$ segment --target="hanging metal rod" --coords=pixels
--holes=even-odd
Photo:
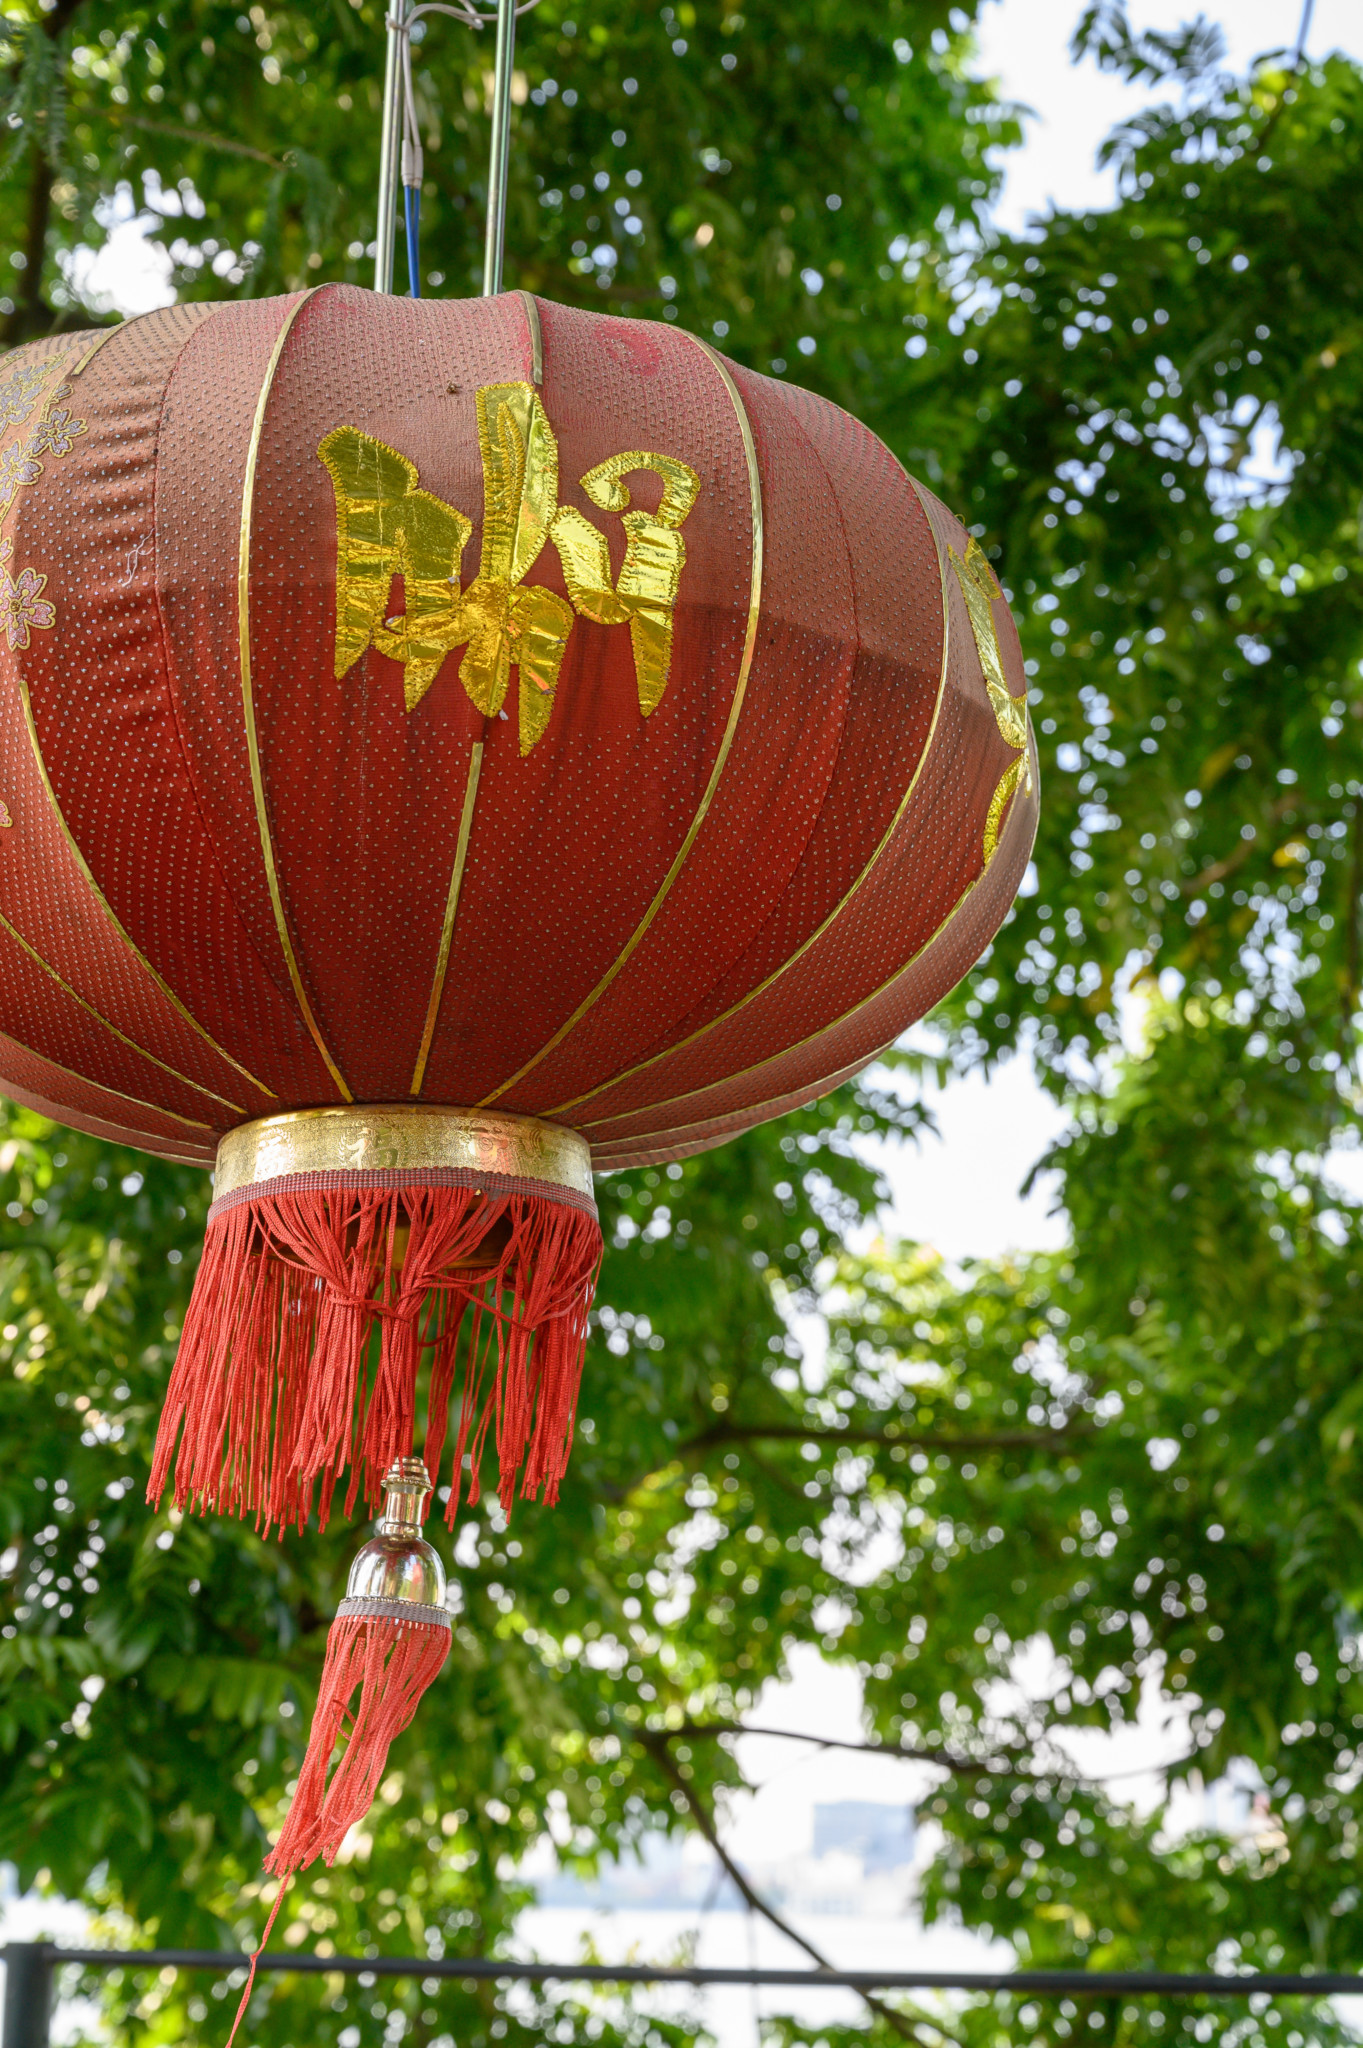
[[[483,296],[492,296],[501,291],[508,181],[511,95],[516,19],[539,4],[539,0],[497,0],[494,11],[484,12],[471,0],[462,5],[438,0],[389,0],[385,21],[387,45],[382,109],[374,290],[392,293],[401,150],[404,134],[420,155],[411,82],[412,30],[430,14],[446,15],[475,30],[496,24],[496,38],[491,103],[492,126],[484,264]],[[421,183],[418,169],[412,182]]]
[[[494,77],[491,116],[491,140],[484,255],[483,297],[496,296],[502,289],[510,136],[512,74],[514,61],[516,11],[515,0],[498,0]]]
[[[386,49],[381,131],[374,285],[375,292],[391,293],[392,283],[398,177],[399,139],[401,130],[402,42],[409,32],[408,0],[390,0],[385,19]]]
[[[1075,1997],[1140,1996],[1355,1996],[1363,1994],[1363,1975],[1325,1972],[1244,1974],[1057,1969],[984,1972],[947,1971],[839,1970],[565,1963],[458,1957],[329,1956],[267,1952],[258,1958],[257,1972],[535,1982],[831,1988],[861,1991],[940,1990]],[[39,1943],[9,1945],[5,1960],[37,1954],[49,1970],[68,1964],[99,1968],[179,1968],[227,1974],[247,1967],[246,1954],[208,1950],[151,1949],[140,1951],[68,1948]]]

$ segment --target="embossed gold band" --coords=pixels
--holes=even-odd
[[[229,1132],[219,1144],[214,1181],[215,1204],[257,1184],[305,1175],[459,1172],[549,1183],[591,1201],[593,1189],[589,1143],[576,1132],[535,1118],[491,1111],[417,1104],[338,1106],[279,1114],[246,1123]]]

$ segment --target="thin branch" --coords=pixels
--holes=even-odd
[[[1197,896],[1213,884],[1224,880],[1237,870],[1257,848],[1257,836],[1252,839],[1242,839],[1230,855],[1205,867],[1194,876],[1183,881],[1180,885],[1182,893],[1188,897]]]
[[[942,1750],[884,1742],[855,1741],[740,1723],[687,1723],[655,1732],[663,1740],[672,1741],[748,1735],[804,1742],[822,1749],[836,1749],[931,1764],[961,1776],[993,1776],[997,1778],[1054,1779],[1059,1769],[1076,1783],[1103,1785],[1120,1779],[1172,1771],[1199,1759],[1200,1751],[1160,1762],[1102,1774],[1092,1780],[1066,1759],[1064,1766],[1055,1764],[1024,1771],[1010,1765],[1000,1771],[994,1768],[994,1759],[973,1759]]]
[[[749,1454],[752,1465],[774,1486],[795,1500],[803,1502],[805,1498],[802,1482],[782,1472],[779,1466],[761,1455],[755,1448],[751,1448]]]
[[[704,1431],[676,1446],[662,1466],[652,1466],[624,1482],[594,1481],[599,1496],[612,1504],[619,1504],[662,1469],[680,1460],[694,1460],[706,1451],[731,1443],[793,1442],[826,1444],[833,1446],[903,1447],[966,1456],[982,1452],[1031,1449],[1056,1450],[1079,1438],[1096,1434],[1097,1424],[1075,1424],[1064,1429],[966,1434],[954,1434],[897,1429],[827,1428],[785,1424],[744,1424],[719,1418]],[[769,1470],[767,1476],[776,1482],[778,1476]]]
[[[136,114],[123,117],[119,125],[187,142],[202,148],[238,155],[264,164],[274,169],[286,168],[282,161],[262,150],[214,132],[150,119]]]
[[[975,1776],[990,1772],[990,1761],[959,1756],[943,1749],[907,1746],[902,1744],[858,1741],[811,1735],[795,1731],[737,1723],[711,1722],[687,1722],[657,1733],[668,1741],[750,1735],[812,1743],[822,1748],[882,1755],[901,1760],[928,1763],[961,1775]]]
[[[744,1873],[724,1848],[711,1811],[668,1751],[668,1737],[660,1732],[632,1728],[631,1737],[642,1745],[686,1802],[697,1827],[748,1906],[764,1918],[805,1953],[820,1970],[830,1971],[836,1966],[791,1925],[752,1887]],[[859,1993],[869,2009],[885,2020],[902,2039],[914,2042],[918,2037],[911,2021],[868,1991]]]
[[[1341,1054],[1346,1064],[1357,1070],[1357,1053],[1353,1017],[1358,1004],[1360,973],[1360,897],[1363,892],[1363,804],[1355,803],[1347,883],[1348,897],[1345,925],[1345,973],[1340,995],[1342,1030]]]
[[[1197,874],[1180,884],[1181,892],[1188,897],[1195,896],[1216,882],[1224,880],[1238,869],[1262,844],[1257,831],[1252,838],[1242,838],[1233,851],[1224,858],[1205,867]],[[1285,814],[1296,807],[1300,800],[1299,796],[1290,793],[1279,799],[1270,807],[1269,816],[1273,823],[1280,822]]]

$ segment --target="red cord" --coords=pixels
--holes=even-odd
[[[282,1879],[264,1929],[260,1943],[250,1958],[248,1974],[226,2048],[233,2048],[233,2044],[253,1989],[258,1959],[265,1950],[277,1915],[293,1874],[290,1870]]]

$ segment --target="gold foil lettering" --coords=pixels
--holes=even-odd
[[[540,586],[521,587],[542,550],[558,501],[558,448],[542,404],[532,385],[514,383],[481,388],[476,399],[484,482],[484,528],[479,573],[464,596],[459,629],[451,645],[469,641],[459,674],[469,698],[489,717],[501,709],[513,663],[519,670],[520,750],[526,755],[547,728],[560,668],[573,622],[572,609],[562,597]]]
[[[568,506],[558,512],[551,529],[573,605],[581,615],[605,625],[629,622],[640,709],[646,718],[662,698],[670,672],[673,614],[685,559],[685,545],[679,530],[699,492],[699,476],[680,460],[655,453],[631,452],[610,458],[580,479],[585,494],[602,509],[621,513],[628,542],[618,581],[612,583],[608,543],[581,513]],[[622,477],[641,470],[661,477],[664,487],[657,514],[629,510],[630,496]]]
[[[335,673],[339,679],[370,645],[403,664],[406,707],[415,710],[449,650],[465,646],[459,677],[468,697],[488,717],[501,710],[513,665],[519,670],[520,749],[526,755],[547,729],[575,611],[600,624],[629,623],[641,713],[648,717],[666,690],[670,667],[673,614],[686,553],[679,530],[700,491],[699,478],[686,464],[662,454],[634,452],[614,456],[581,479],[593,504],[621,515],[627,545],[618,580],[612,578],[608,542],[579,511],[558,505],[558,446],[538,391],[526,383],[485,386],[477,394],[477,421],[484,482],[484,525],[479,573],[461,590],[460,561],[472,529],[465,515],[421,488],[411,460],[352,426],[337,427],[317,450],[332,479],[337,507],[337,607]],[[557,547],[572,603],[545,587],[524,582],[550,537]],[[660,477],[664,489],[656,514],[633,510],[624,477],[643,470]],[[393,578],[403,576],[405,612],[386,618]]]
[[[341,678],[371,643],[405,665],[405,706],[411,712],[420,701],[452,643],[440,634],[458,590],[459,561],[473,529],[469,518],[418,486],[417,467],[395,450],[352,427],[341,426],[325,437],[317,450],[332,479],[337,509],[337,604],[335,676]],[[402,575],[407,609],[399,619],[384,621],[394,576]]]
[[[1015,699],[1008,690],[992,607],[994,598],[1003,599],[991,566],[974,538],[970,538],[963,561],[950,547],[949,556],[966,604],[986,686],[1000,732],[1007,745],[1019,749],[1019,756],[1005,771],[992,797],[984,831],[983,854],[986,867],[996,853],[1007,806],[1020,781],[1028,795],[1033,791],[1026,693]]]

